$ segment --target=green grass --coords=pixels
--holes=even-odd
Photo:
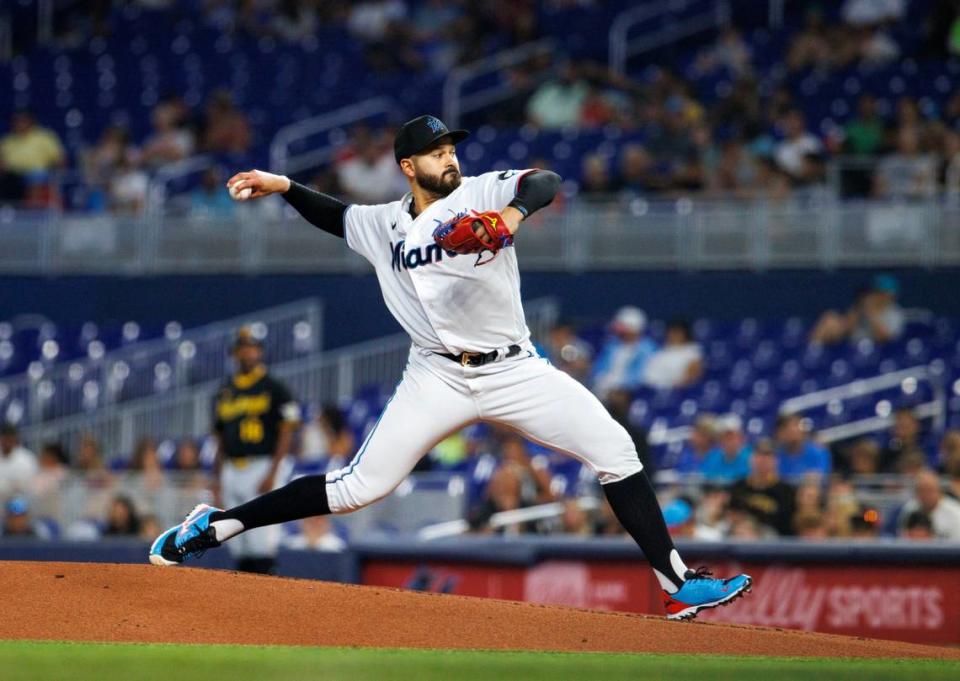
[[[613,681],[621,679],[768,681],[789,681],[796,679],[881,681],[888,679],[960,679],[960,663],[906,660],[881,661],[781,658],[718,657],[584,653],[478,652],[419,650],[235,646],[104,644],[0,641],[0,680],[5,681],[155,681],[235,681],[254,679],[261,681],[308,681],[312,680],[387,681],[391,680],[440,681],[588,680]]]

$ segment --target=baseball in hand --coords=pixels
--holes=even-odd
[[[252,188],[248,187],[238,190],[235,187],[235,185],[230,185],[229,190],[230,196],[235,200],[240,201],[244,201],[250,198],[252,192]]]

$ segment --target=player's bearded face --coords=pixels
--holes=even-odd
[[[441,197],[446,197],[456,189],[461,184],[461,176],[457,159],[453,153],[429,153],[413,159],[414,179],[423,189]]]

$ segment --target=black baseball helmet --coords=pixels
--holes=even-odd
[[[427,149],[441,138],[449,136],[455,145],[468,137],[470,133],[465,130],[449,130],[445,124],[437,118],[431,115],[424,115],[406,122],[397,131],[394,144],[395,158],[398,164],[401,160],[422,152]]]

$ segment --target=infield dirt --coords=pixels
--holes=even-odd
[[[787,630],[692,622],[667,622],[664,618],[389,589],[250,575],[224,571],[112,564],[0,562],[0,585],[6,617],[0,618],[0,639],[192,643],[216,643],[498,650],[591,651],[781,656],[960,659],[960,650],[887,641],[834,636]]]

